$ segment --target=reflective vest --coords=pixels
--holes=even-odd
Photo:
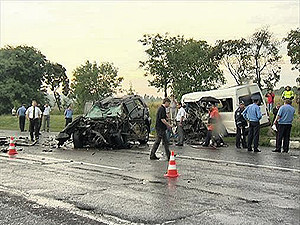
[[[294,93],[291,89],[290,91],[284,91],[282,95],[282,99],[291,99],[291,101],[294,97]]]

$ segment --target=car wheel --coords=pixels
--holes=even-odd
[[[148,127],[145,129],[147,129],[147,133],[145,139],[141,140],[138,140],[141,145],[147,144],[148,140],[149,142],[149,137],[150,131]]]
[[[74,148],[81,148],[83,147],[83,143],[81,139],[81,135],[79,131],[75,131],[73,134],[73,140]]]

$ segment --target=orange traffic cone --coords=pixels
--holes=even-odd
[[[16,150],[14,142],[14,138],[12,137],[11,136],[9,147],[8,155],[11,156],[18,154],[18,152]]]
[[[175,160],[174,151],[172,151],[171,154],[170,158],[169,163],[167,174],[163,175],[166,177],[174,178],[180,176],[180,174],[178,174],[178,172],[176,168],[176,164]]]

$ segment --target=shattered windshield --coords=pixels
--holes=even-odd
[[[118,105],[106,108],[102,108],[98,105],[94,105],[89,111],[86,116],[86,117],[91,118],[104,118],[112,116],[117,116],[121,114],[122,112],[121,105]]]

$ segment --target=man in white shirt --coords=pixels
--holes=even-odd
[[[186,112],[184,108],[183,107],[181,102],[179,102],[178,105],[178,112],[176,117],[176,121],[178,134],[178,142],[175,144],[178,146],[183,146],[184,139],[183,122],[186,117]]]
[[[44,108],[43,117],[43,130],[45,133],[46,129],[46,122],[47,124],[47,132],[49,132],[50,118],[50,113],[51,109],[49,105],[50,104],[45,104]]]
[[[39,138],[39,127],[40,119],[42,114],[41,110],[37,107],[37,103],[34,99],[32,102],[32,106],[27,109],[26,112],[26,117],[29,121],[29,125],[30,135],[31,141],[34,141],[33,134],[34,132],[35,134],[35,139],[38,140]]]

